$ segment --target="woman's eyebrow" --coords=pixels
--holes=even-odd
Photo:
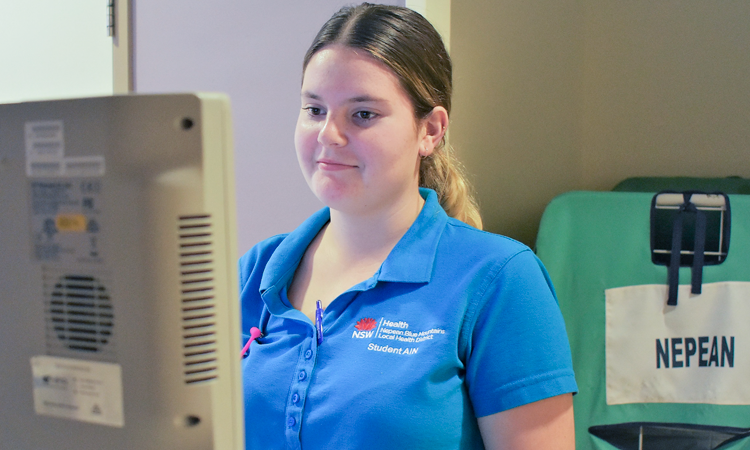
[[[300,94],[303,98],[307,98],[315,100],[321,100],[321,98],[320,96],[309,91],[304,91]]]
[[[361,96],[357,96],[350,99],[349,102],[354,103],[370,102],[374,102],[381,103],[386,101],[387,100],[375,97],[374,97],[367,95],[363,95]]]
[[[349,103],[358,103],[369,102],[382,103],[387,101],[381,98],[374,97],[369,95],[362,95],[353,97],[348,100]],[[303,91],[301,94],[302,98],[305,98],[315,100],[322,100],[322,97],[310,91]]]

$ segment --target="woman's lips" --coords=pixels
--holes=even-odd
[[[318,166],[321,170],[330,171],[337,171],[351,169],[358,166],[346,164],[333,161],[323,160],[319,160],[321,161],[317,161]]]

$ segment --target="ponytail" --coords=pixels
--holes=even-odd
[[[420,167],[420,176],[419,185],[436,191],[440,204],[448,215],[464,222],[478,229],[482,229],[482,221],[477,203],[474,197],[471,186],[464,173],[463,167],[456,157],[452,148],[443,141],[433,152],[430,156],[422,159]]]

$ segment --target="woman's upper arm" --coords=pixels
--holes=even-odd
[[[507,449],[518,450],[534,450],[541,449],[564,450],[573,450],[575,446],[575,439],[572,394],[564,394],[523,405],[478,419],[479,427],[486,449],[491,450]]]

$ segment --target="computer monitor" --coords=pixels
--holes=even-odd
[[[241,374],[232,134],[228,98],[217,94],[179,94],[175,95],[132,95],[0,105],[0,448],[11,450],[167,449],[238,450],[245,447]]]

